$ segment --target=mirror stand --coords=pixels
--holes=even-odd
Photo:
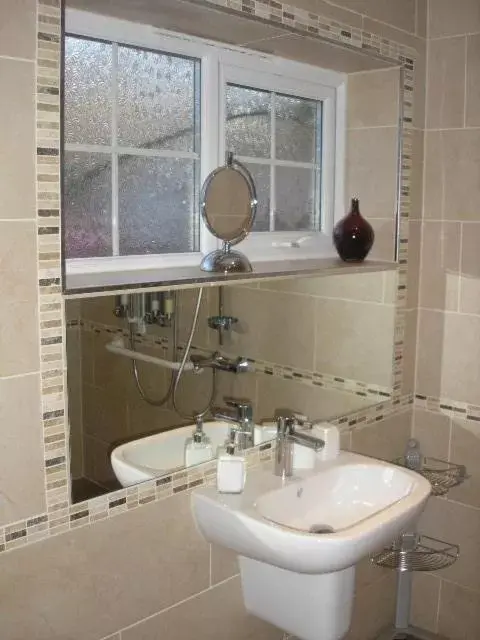
[[[224,241],[222,249],[215,250],[205,256],[202,261],[200,266],[203,271],[212,272],[221,272],[226,274],[231,273],[245,273],[253,271],[251,263],[245,255],[236,250],[231,250],[231,242]]]

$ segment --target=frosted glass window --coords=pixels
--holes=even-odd
[[[108,256],[112,254],[112,231],[111,216],[112,202],[111,179],[111,155],[98,153],[74,152],[66,151],[64,155],[64,182],[65,186],[63,197],[64,217],[63,221],[64,229],[64,238],[66,255],[71,258],[77,258],[101,256]]]
[[[261,91],[229,84],[226,88],[225,94],[226,110],[226,121],[225,125],[226,135],[226,146],[228,150],[232,151],[237,155],[269,158],[270,154],[271,140],[271,98],[269,92]]]
[[[90,39],[66,35],[65,41],[64,96],[65,103],[64,118],[65,146],[63,182],[64,198],[65,254],[67,258],[81,258],[187,252],[199,251],[198,195],[200,167],[200,60]]]
[[[104,42],[72,37],[66,37],[65,42],[64,115],[64,134],[66,143],[97,144],[111,144],[112,74],[112,45]]]
[[[257,206],[256,215],[253,227],[253,231],[268,231],[270,226],[270,165],[245,163],[250,172],[254,181],[257,195]]]
[[[154,254],[188,252],[195,249],[196,233],[193,225],[196,211],[196,200],[194,187],[195,161],[187,159],[179,159],[133,156],[120,156],[119,161],[119,205],[120,255]]]
[[[285,95],[229,83],[226,88],[225,103],[225,147],[245,163],[252,174],[257,188],[259,202],[253,231],[317,231],[321,229],[322,102],[297,96]]]
[[[313,170],[306,168],[298,168],[279,166],[277,170],[276,191],[276,222],[275,229],[279,231],[305,231],[315,229],[315,174]]]
[[[195,100],[200,99],[195,93],[195,80],[197,64],[193,60],[129,47],[118,47],[118,144],[128,147],[190,151],[194,151],[199,145],[195,137]]]
[[[316,159],[317,129],[317,103],[310,100],[288,96],[277,95],[275,99],[275,128],[276,158],[280,159],[300,162],[315,163]]]

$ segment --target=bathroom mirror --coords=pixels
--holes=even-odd
[[[200,264],[203,271],[226,273],[253,271],[251,265],[247,257],[238,251],[234,251],[230,248],[242,241],[250,231],[255,219],[257,200],[255,185],[251,174],[243,164],[234,159],[233,153],[228,152],[226,165],[215,169],[206,179],[202,188],[201,199],[201,210],[202,218],[210,233],[223,242],[222,248],[206,255]]]
[[[73,251],[101,245],[107,258],[117,231],[116,252],[122,254],[123,241],[145,263],[148,276],[156,271],[150,266],[148,250],[159,245],[188,253],[196,271],[188,286],[199,285],[201,202],[205,202],[205,224],[229,242],[244,235],[252,210],[252,194],[236,173],[235,185],[226,184],[224,169],[220,185],[201,198],[201,161],[210,154],[208,147],[201,152],[198,125],[200,114],[195,94],[199,76],[198,59],[158,53],[158,58],[133,38],[127,48],[117,47],[117,71],[122,81],[116,124],[126,146],[115,161],[116,147],[110,144],[114,122],[104,114],[111,100],[98,95],[112,84],[109,67],[116,45],[77,36],[71,44],[69,63],[76,82],[71,96],[70,139],[65,146],[64,174],[71,176],[73,206],[63,220],[65,240]],[[205,287],[194,334],[192,355],[206,363],[204,367],[187,367],[178,388],[180,410],[190,415],[204,408],[213,390],[213,369],[217,364],[212,409],[235,414],[226,398],[251,401],[257,439],[273,437],[267,422],[282,405],[316,419],[353,421],[391,397],[398,380],[393,366],[399,282],[396,269],[375,272],[319,277],[300,277],[248,283],[247,273],[239,286]],[[136,306],[147,320],[137,329],[119,308],[127,301],[108,295],[67,301],[67,368],[73,501],[80,501],[121,487],[110,460],[114,449],[155,436],[175,439],[176,459],[153,464],[155,478],[185,465],[185,441],[193,436],[194,421],[176,412],[170,400],[159,407],[146,401],[162,399],[172,386],[172,370],[140,359],[134,372],[132,359],[119,352],[129,350],[159,359],[179,362],[190,333],[199,289],[178,290],[172,312],[172,294]],[[237,45],[251,41],[247,55],[256,50],[345,74],[344,150],[341,167],[340,200],[346,202],[353,193],[359,197],[363,214],[374,227],[376,240],[369,258],[390,262],[398,258],[399,150],[402,140],[403,69],[389,59],[293,33],[280,25],[262,24],[194,3],[170,0],[133,6],[127,1],[67,0],[67,9],[90,11],[97,15],[83,26],[121,18],[125,34],[139,23],[180,33],[183,44],[189,34]],[[257,204],[253,232],[282,228],[310,229],[323,221],[310,215],[321,167],[306,157],[316,157],[321,140],[312,133],[324,113],[307,102],[272,92],[250,91],[239,78],[232,88],[229,117],[210,108],[229,130],[224,146],[253,175]],[[160,90],[166,87],[170,93],[164,118],[151,109]],[[88,144],[73,140],[85,122],[92,128]],[[221,429],[208,437],[217,447],[230,427],[220,420]],[[188,215],[170,215],[181,203]],[[173,315],[177,322],[177,352],[174,347]],[[109,217],[113,202],[118,204],[117,217]],[[230,215],[217,216],[228,203]],[[115,196],[110,185],[121,178]],[[272,198],[280,204],[272,215]],[[98,66],[106,75],[91,74]],[[88,77],[82,72],[90,62]],[[148,452],[156,450],[151,439]],[[81,230],[85,218],[90,226]],[[114,282],[123,284],[119,273]]]

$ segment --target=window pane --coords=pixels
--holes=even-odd
[[[248,163],[246,166],[250,172],[254,181],[258,200],[256,215],[252,231],[269,231],[270,205],[270,166],[261,164]]]
[[[195,184],[198,173],[195,160],[122,155],[119,159],[119,208],[120,254],[125,255],[185,252],[198,250],[198,231],[196,222],[197,200]]]
[[[304,168],[282,167],[276,167],[276,196],[275,231],[306,231],[315,229],[314,211],[315,203],[315,174],[314,170]]]
[[[106,43],[67,36],[65,40],[64,120],[65,141],[69,143],[92,144],[110,144],[111,138],[111,103],[112,69],[112,46]]]
[[[64,176],[63,213],[63,223],[65,231],[65,250],[67,258],[81,258],[112,255],[111,208],[111,160],[109,155],[66,151],[63,158]]]
[[[226,121],[225,125],[226,141],[226,150],[242,156],[261,157],[270,157],[271,137],[271,115],[271,93],[263,91],[250,89],[233,85],[226,85]]]
[[[118,47],[118,143],[123,146],[140,148],[196,151],[195,136],[195,100],[200,100],[198,95],[194,100],[196,64],[193,60],[127,47]]]
[[[275,100],[276,158],[283,160],[314,163],[316,156],[317,102],[309,100],[280,95],[276,95]]]

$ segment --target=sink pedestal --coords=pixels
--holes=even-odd
[[[354,594],[354,582],[355,570],[353,566],[337,572],[321,574],[301,574],[283,569],[255,560],[239,556],[244,602],[248,612],[278,627],[284,631],[294,635],[300,640],[341,640],[347,633],[351,622]]]

